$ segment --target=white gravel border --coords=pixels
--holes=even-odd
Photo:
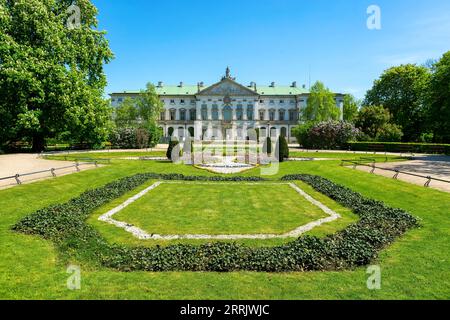
[[[329,216],[309,223],[284,234],[246,234],[224,235],[191,234],[181,235],[168,235],[150,234],[143,230],[131,224],[115,220],[111,217],[117,213],[163,183],[178,184],[225,184],[222,182],[217,183],[211,182],[179,182],[175,181],[165,182],[159,181],[125,201],[125,202],[104,214],[99,217],[98,220],[114,225],[130,233],[135,237],[141,240],[176,240],[181,239],[204,240],[228,240],[251,239],[281,239],[293,237],[298,237],[304,233],[309,231],[323,224],[331,222],[341,218],[339,214],[329,208],[309,195],[293,183],[269,183],[273,185],[288,185],[308,201],[319,208]],[[243,183],[233,182],[233,184],[257,185],[258,184],[270,184],[268,183]]]

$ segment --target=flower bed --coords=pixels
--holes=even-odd
[[[39,235],[54,242],[62,254],[78,259],[87,260],[121,271],[212,271],[225,272],[243,270],[265,272],[305,271],[310,270],[341,270],[369,264],[377,257],[379,251],[389,245],[408,230],[418,226],[418,221],[406,211],[389,207],[381,202],[366,198],[355,192],[321,177],[308,175],[293,175],[282,177],[284,181],[302,180],[315,189],[354,211],[361,218],[358,222],[335,234],[322,238],[306,236],[280,246],[254,248],[237,243],[214,242],[202,245],[180,244],[163,247],[131,247],[120,245],[111,245],[92,227],[86,223],[86,219],[95,209],[132,190],[150,179],[200,181],[263,181],[261,177],[223,177],[185,176],[178,174],[163,174],[145,173],[121,179],[96,189],[88,191],[66,203],[47,207],[32,214],[15,225],[13,230],[27,234]]]

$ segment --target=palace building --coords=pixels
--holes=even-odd
[[[306,106],[309,94],[305,86],[298,87],[296,81],[287,86],[281,86],[273,82],[268,86],[262,86],[253,82],[248,85],[239,84],[231,75],[228,67],[225,76],[218,82],[209,86],[200,81],[197,85],[187,85],[182,82],[178,85],[166,85],[161,82],[155,88],[164,106],[164,110],[161,114],[159,123],[166,137],[176,135],[180,139],[189,134],[200,140],[246,140],[248,129],[259,129],[259,137],[284,135],[290,141],[295,141],[292,131],[294,127],[298,125],[300,110]],[[127,98],[135,98],[139,95],[139,91],[125,91],[110,94],[113,107],[117,106]],[[344,94],[336,94],[335,100],[343,115]]]

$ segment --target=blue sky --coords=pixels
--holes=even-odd
[[[230,66],[233,76],[237,77],[237,81],[246,84],[252,81],[262,84],[269,84],[272,80],[279,84],[289,84],[293,81],[308,85],[310,74],[312,82],[320,80],[336,92],[352,93],[361,99],[377,77],[388,67],[404,63],[424,63],[428,58],[436,59],[450,49],[450,0],[371,0],[240,0],[169,0],[165,1],[147,0],[93,0],[99,11],[99,28],[105,31],[116,58],[105,67],[109,83],[105,93],[143,88],[147,82],[163,81],[167,84],[176,84],[180,82],[195,84],[200,81],[210,84],[217,82],[224,73],[226,66]],[[382,30],[369,30],[366,26],[368,5],[377,4],[381,9]]]

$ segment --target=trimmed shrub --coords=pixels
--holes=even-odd
[[[268,137],[264,140],[263,147],[263,153],[267,154],[268,155],[272,154],[272,142],[270,137]]]
[[[172,138],[170,142],[169,143],[168,148],[166,153],[166,157],[170,160],[172,161],[172,157],[173,149],[179,145],[179,142],[177,138]]]
[[[136,175],[118,180],[96,189],[87,191],[66,203],[54,205],[38,211],[25,218],[14,226],[13,230],[24,234],[37,235],[53,241],[61,253],[70,258],[76,258],[98,264],[121,271],[201,271],[226,272],[242,270],[264,272],[278,272],[320,270],[338,270],[349,269],[369,264],[377,257],[379,251],[387,246],[410,229],[418,226],[417,220],[405,211],[389,207],[379,201],[368,199],[353,191],[321,177],[308,175],[293,175],[282,177],[283,181],[302,180],[320,192],[351,209],[361,217],[360,221],[333,235],[322,238],[307,236],[301,237],[294,241],[276,247],[251,247],[237,243],[209,243],[201,245],[180,244],[163,247],[130,247],[122,245],[111,245],[91,226],[85,222],[90,214],[99,207],[119,197],[141,185],[150,179],[200,181],[263,181],[260,177],[185,176],[180,174],[166,174],[146,173]]]
[[[277,157],[279,161],[280,162],[284,162],[285,159],[289,158],[289,147],[287,142],[284,136],[279,136],[277,143],[276,149],[278,153]]]

